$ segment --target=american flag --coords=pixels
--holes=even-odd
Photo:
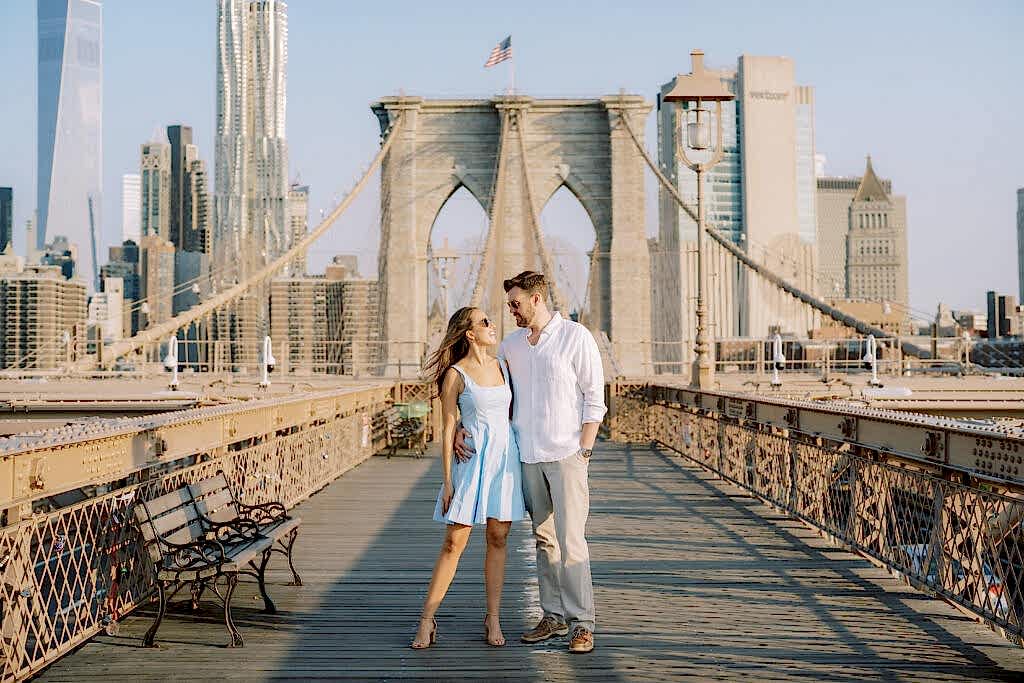
[[[507,36],[504,40],[500,41],[496,47],[492,51],[483,68],[488,68],[496,65],[501,62],[511,58],[512,56],[511,36]]]

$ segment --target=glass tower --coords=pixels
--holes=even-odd
[[[42,249],[49,236],[65,234],[78,251],[78,274],[88,283],[90,290],[96,288],[97,274],[96,254],[101,233],[102,153],[102,8],[100,0],[38,0],[38,163],[37,196],[38,222],[35,248]]]
[[[804,86],[796,86],[796,168],[798,231],[802,242],[813,244],[817,241],[816,195],[817,189],[815,162],[814,123],[814,91],[812,87]]]
[[[288,163],[285,130],[287,45],[287,5],[279,0],[218,0],[217,105],[214,254],[224,280],[236,276],[239,282],[287,250],[290,242],[285,207],[288,190],[287,169]]]
[[[122,203],[122,242],[126,240],[134,240],[137,244],[141,236],[141,174],[123,174],[122,179],[121,199]]]
[[[0,252],[1,254],[12,241],[13,237],[12,227],[13,223],[13,192],[12,188],[6,187],[0,187]]]

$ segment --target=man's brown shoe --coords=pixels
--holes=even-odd
[[[548,616],[544,616],[534,629],[522,635],[521,641],[525,643],[534,643],[541,642],[556,636],[564,636],[568,634],[568,625],[557,621],[554,617]]]
[[[570,653],[590,653],[594,648],[594,638],[593,633],[584,627],[580,626],[576,626],[573,630],[571,639],[568,648]]]

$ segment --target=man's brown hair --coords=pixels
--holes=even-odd
[[[545,277],[542,273],[531,271],[523,271],[512,278],[504,280],[503,286],[506,293],[516,287],[521,289],[526,293],[530,295],[539,294],[546,299],[548,292],[548,283]]]

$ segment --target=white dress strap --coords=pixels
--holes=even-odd
[[[469,384],[474,383],[473,381],[466,372],[455,364],[454,363],[451,367],[457,371],[463,378],[464,384],[468,387]]]

